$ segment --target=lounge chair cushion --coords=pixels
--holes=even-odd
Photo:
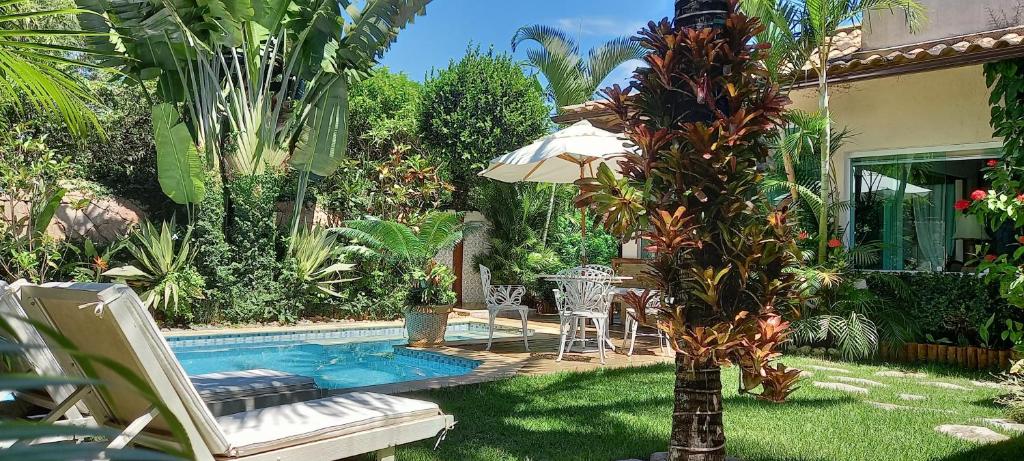
[[[419,400],[366,392],[355,392],[322,399],[260,409],[218,417],[217,422],[226,436],[231,448],[229,456],[244,456],[325,439],[426,418],[432,418],[442,414],[437,404]]]
[[[232,398],[239,398],[250,397],[268,393],[294,392],[304,390],[317,389],[314,378],[268,369],[252,369],[250,370],[212,373],[189,376],[190,380],[204,400],[208,402]]]

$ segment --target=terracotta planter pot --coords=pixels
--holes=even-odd
[[[966,347],[966,362],[967,368],[972,369],[978,369],[978,348],[974,347]]]

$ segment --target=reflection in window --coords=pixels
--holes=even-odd
[[[970,248],[984,236],[964,222],[957,226],[958,221],[964,221],[954,209],[954,201],[969,195],[972,190],[982,187],[983,175],[981,171],[987,157],[951,158],[940,154],[936,155],[856,159],[852,161],[852,199],[851,222],[853,229],[854,245],[880,243],[879,257],[866,269],[937,271],[955,269],[965,261],[965,248]]]

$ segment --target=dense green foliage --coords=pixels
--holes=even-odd
[[[997,287],[986,282],[984,278],[973,274],[916,272],[888,273],[864,272],[868,287],[880,297],[887,307],[901,313],[915,329],[915,335],[908,340],[926,343],[928,337],[962,345],[979,345],[978,329],[995,313],[996,318],[993,335],[997,340],[1006,319],[1023,320],[1024,313],[1007,303],[1000,295]],[[884,278],[895,277],[901,280],[911,292],[899,295]],[[1005,348],[1013,345],[996,340],[994,346]]]
[[[442,169],[443,174],[454,184],[453,206],[463,211],[468,207],[469,191],[482,180],[476,174],[485,167],[489,159],[526,145],[547,132],[550,126],[549,109],[544,103],[544,91],[537,80],[526,76],[510,55],[481,52],[478,47],[468,49],[465,56],[431,75],[425,83],[420,120],[421,137],[431,157]]]
[[[725,424],[730,436],[726,444],[730,456],[747,461],[841,460],[846,461],[968,461],[1017,459],[1024,448],[1024,438],[1015,436],[1011,441],[983,446],[935,432],[935,426],[1000,417],[999,409],[987,403],[1001,391],[975,386],[968,380],[987,380],[992,377],[982,373],[965,373],[938,366],[907,370],[925,372],[941,381],[955,383],[969,389],[962,391],[939,389],[913,379],[884,378],[873,375],[883,367],[789,357],[785,361],[804,369],[812,365],[847,369],[847,377],[882,381],[885,387],[872,387],[869,396],[815,388],[805,379],[788,404],[776,405],[738,394],[734,385],[739,375],[735,369],[725,370],[722,381],[728,413]],[[516,377],[485,384],[452,387],[413,395],[439,404],[446,413],[453,414],[461,424],[434,450],[433,439],[398,448],[398,458],[407,461],[478,461],[539,460],[556,461],[648,459],[653,452],[664,452],[670,424],[674,372],[669,364]],[[869,402],[889,403],[915,408],[887,411],[873,407]],[[901,393],[927,396],[925,401],[911,403],[898,398]]]

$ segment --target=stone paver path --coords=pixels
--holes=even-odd
[[[864,394],[868,394],[869,390],[865,388],[842,383],[830,382],[818,382],[816,381],[811,384],[815,387],[823,389],[834,390],[850,393]]]
[[[840,368],[821,366],[812,365],[808,367],[818,371],[830,372],[835,373],[850,374],[850,371],[846,369]]]
[[[971,380],[971,384],[978,387],[1001,390],[1006,390],[1008,387],[998,382],[988,381],[981,381]]]
[[[876,387],[886,387],[887,385],[880,382],[867,379],[851,377],[841,376],[828,376],[829,379],[837,381],[865,386]]]
[[[936,431],[959,439],[982,444],[995,443],[1006,441],[1010,438],[985,427],[962,425],[940,425],[935,428]]]
[[[876,408],[888,411],[903,410],[912,410],[915,408],[906,406],[888,403],[871,401],[864,402]]]
[[[1024,433],[1024,424],[1018,423],[1004,419],[985,419],[984,421],[985,423],[1003,430],[1018,433]]]
[[[910,378],[920,379],[928,377],[926,373],[918,372],[909,372],[893,370],[887,370],[883,371],[875,372],[875,376],[883,377],[898,378]]]
[[[927,382],[922,382],[922,384],[934,387],[950,390],[970,390],[963,386],[951,383],[934,381],[925,381]]]
[[[800,373],[800,377],[805,378],[811,378],[815,376],[815,372],[808,370],[802,370]]]
[[[921,401],[928,400],[926,396],[911,394],[898,394],[898,396],[901,400],[910,401]]]

